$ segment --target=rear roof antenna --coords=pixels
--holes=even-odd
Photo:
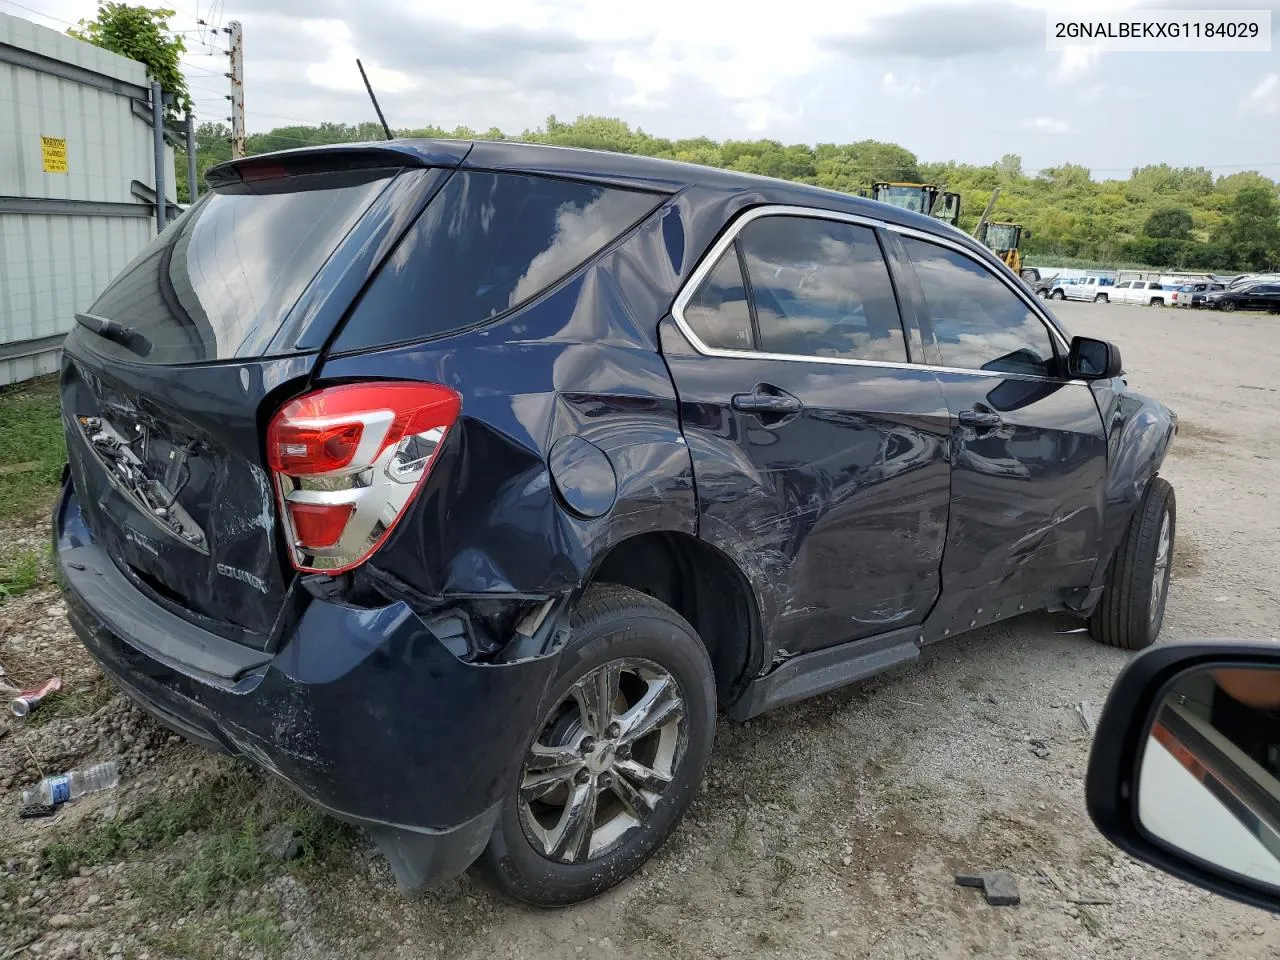
[[[385,139],[389,140],[393,139],[392,133],[385,119],[371,86],[364,68],[359,58],[357,58],[356,62],[366,88],[385,134]]]

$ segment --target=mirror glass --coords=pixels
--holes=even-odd
[[[1137,791],[1140,823],[1147,831],[1170,846],[1248,881],[1280,891],[1280,669],[1258,666],[1197,668],[1175,678],[1155,713],[1141,762]]]
[[[1075,337],[1072,343],[1070,360],[1073,375],[1101,377],[1106,372],[1110,354],[1110,347],[1107,342],[1084,337]]]

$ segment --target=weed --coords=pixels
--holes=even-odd
[[[295,825],[302,850],[302,854],[298,861],[299,868],[303,869],[328,867],[348,853],[358,843],[359,831],[355,827],[336,819],[309,805],[288,812],[285,818]]]
[[[235,765],[220,776],[206,780],[186,793],[161,800],[151,800],[129,819],[108,821],[82,836],[50,844],[44,848],[43,857],[46,866],[57,878],[69,875],[71,864],[95,865],[126,854],[169,844],[191,831],[239,820],[258,784],[257,776],[244,765]]]
[[[111,701],[116,694],[116,688],[104,678],[99,678],[86,689],[64,690],[51,695],[41,702],[40,710],[31,713],[26,720],[26,726],[39,727],[53,720],[90,715]]]
[[[275,919],[262,911],[237,918],[232,925],[233,929],[238,932],[243,940],[257,947],[268,957],[272,958],[280,956],[286,944],[286,936]]]
[[[264,879],[271,865],[261,850],[260,833],[255,821],[250,815],[238,830],[217,832],[202,841],[195,854],[175,882],[175,896],[180,901],[195,907],[207,908],[219,902],[239,888],[253,885]]]
[[[51,508],[65,458],[65,446],[55,377],[0,390],[0,463],[8,466],[0,473],[0,520],[30,518],[46,512]]]
[[[28,549],[19,553],[0,573],[0,600],[10,597],[15,597],[27,592],[39,584],[41,580],[40,555],[36,550]]]
[[[175,927],[157,932],[142,932],[140,938],[147,947],[166,956],[188,960],[217,960],[224,954],[218,947],[226,939],[210,926],[202,922],[182,927]]]

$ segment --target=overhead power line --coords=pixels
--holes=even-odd
[[[14,0],[0,0],[7,5],[35,14],[46,19],[55,21],[71,27],[77,26],[77,24],[59,17],[54,16],[43,11],[37,10],[19,3]]]

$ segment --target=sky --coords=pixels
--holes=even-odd
[[[513,133],[584,114],[614,116],[659,137],[770,138],[787,143],[849,142],[868,138],[898,143],[924,159],[989,164],[1007,153],[1019,154],[1028,172],[1070,161],[1090,168],[1095,178],[1125,177],[1132,167],[1152,163],[1210,167],[1220,174],[1253,168],[1280,180],[1280,0],[1156,0],[1147,3],[1075,1],[1068,8],[1077,17],[1102,9],[1272,9],[1274,51],[1257,53],[1047,52],[1044,8],[1034,0],[897,0],[872,4],[853,0],[647,0],[633,5],[597,0],[203,0],[147,0],[177,10],[173,27],[188,31],[187,71],[199,119],[226,119],[226,56],[202,46],[197,17],[214,24],[239,19],[244,28],[246,117],[250,133],[299,122],[376,120],[353,61],[361,56],[391,126],[494,127]],[[0,10],[60,29],[95,12],[94,0],[0,0]]]

